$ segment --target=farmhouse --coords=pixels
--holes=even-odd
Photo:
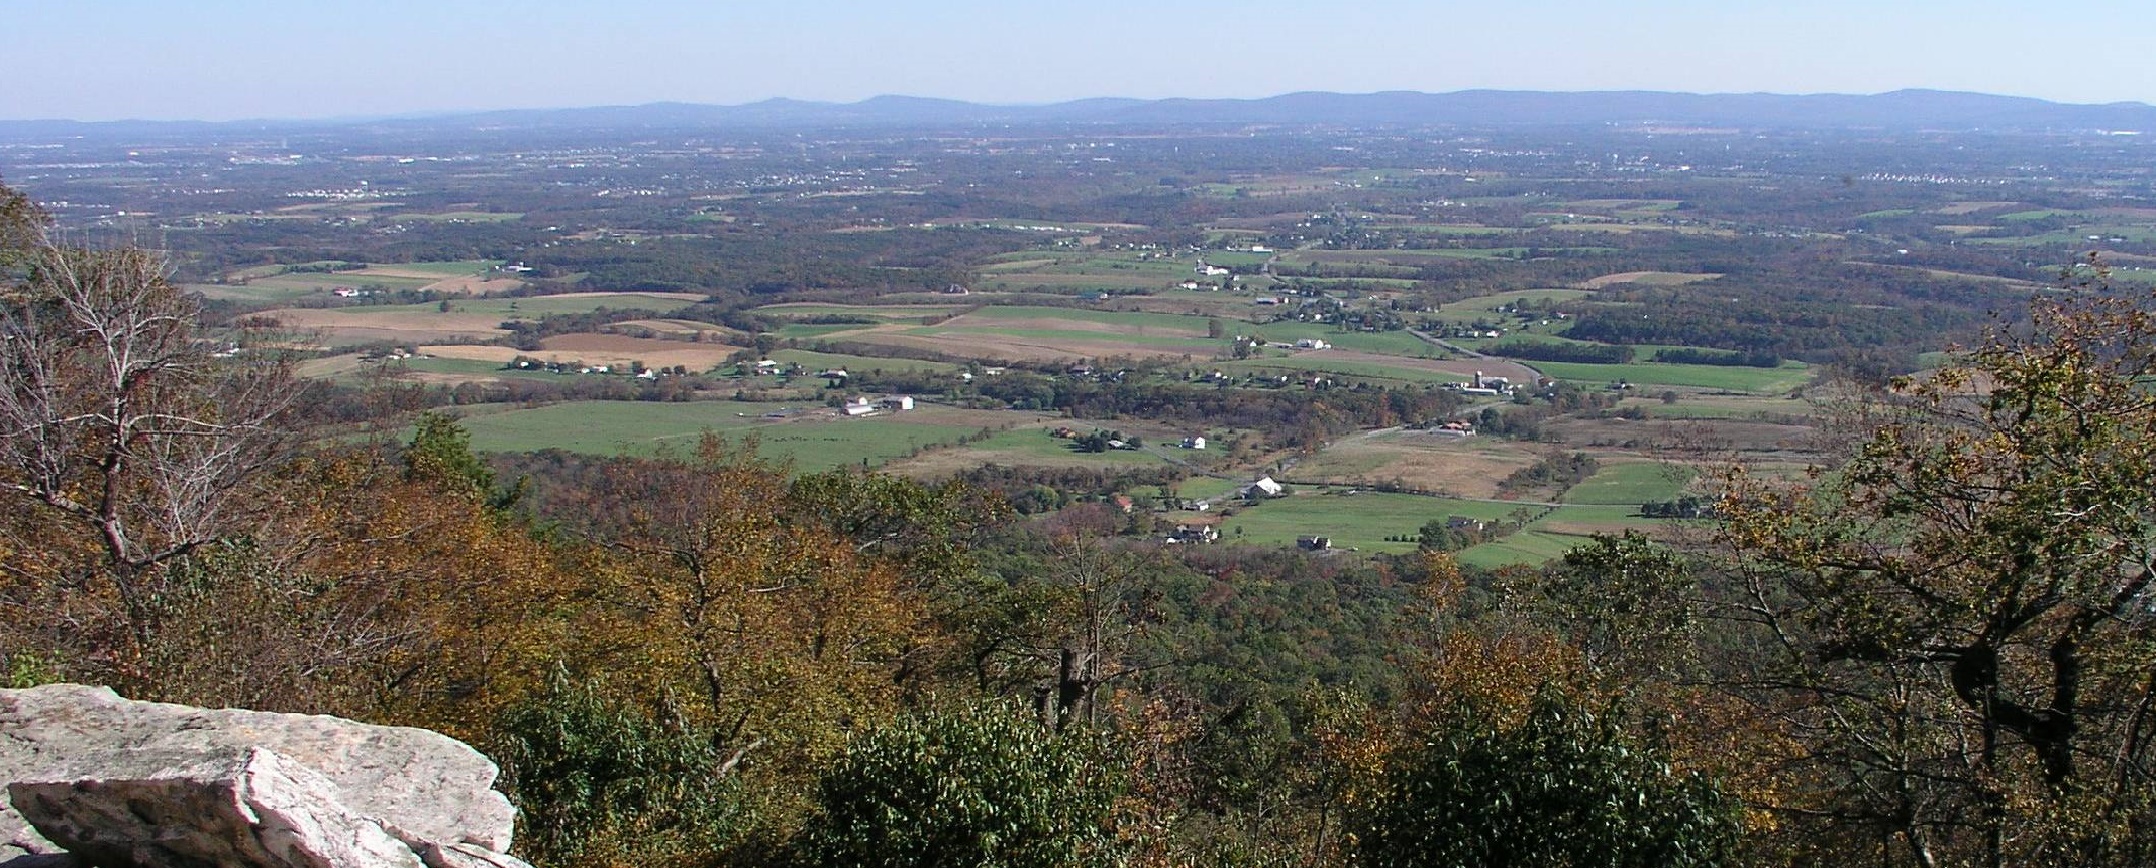
[[[1331,549],[1331,539],[1326,536],[1298,536],[1297,543],[1298,548],[1308,551],[1323,551]]]
[[[1192,436],[1183,440],[1182,444],[1183,448],[1197,450],[1206,450],[1206,439],[1202,436]]]
[[[846,416],[853,417],[864,416],[874,412],[877,408],[877,403],[865,397],[856,397],[847,400],[842,409]]]
[[[902,411],[914,410],[915,400],[912,396],[900,395],[883,397],[879,403],[882,407],[893,410]]]
[[[1310,338],[1306,338],[1297,340],[1296,347],[1299,349],[1322,350],[1330,348],[1330,344],[1320,339]]]
[[[1177,526],[1173,532],[1165,537],[1164,541],[1171,544],[1184,543],[1196,544],[1216,542],[1220,536],[1216,527],[1208,524],[1193,525],[1185,524]]]
[[[1464,439],[1475,436],[1475,430],[1473,426],[1463,421],[1448,421],[1435,426],[1430,429],[1431,433],[1442,436]]]
[[[1281,496],[1284,492],[1284,487],[1267,475],[1243,487],[1239,492],[1243,497],[1248,498],[1259,496],[1272,497]]]

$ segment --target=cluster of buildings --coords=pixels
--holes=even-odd
[[[858,396],[848,399],[842,406],[842,412],[849,417],[865,416],[882,411],[909,411],[915,409],[915,398],[905,395],[889,395],[878,398],[871,398],[864,396]]]

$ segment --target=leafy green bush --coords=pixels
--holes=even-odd
[[[812,866],[937,866],[941,868],[1062,868],[1115,864],[1120,851],[1112,819],[1124,782],[1097,740],[1084,735],[1055,735],[1015,707],[993,705],[910,715],[858,739],[820,781],[815,797],[818,809],[796,842],[800,862]]]
[[[557,676],[544,694],[511,709],[502,719],[494,754],[504,767],[506,788],[519,808],[519,851],[538,865],[694,865],[711,863],[747,825],[734,788],[709,735],[687,727],[662,710],[652,715],[605,696],[592,686]]]
[[[1523,721],[1507,727],[1485,714],[1465,713],[1395,757],[1377,796],[1349,818],[1357,865],[1390,868],[1478,868],[1594,866],[1601,868],[1699,868],[1732,864],[1739,831],[1738,806],[1717,784],[1699,775],[1675,772],[1659,749],[1630,740],[1612,717],[1590,713],[1556,690],[1544,690]]]

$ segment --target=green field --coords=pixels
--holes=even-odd
[[[1455,515],[1484,520],[1496,520],[1518,509],[1518,505],[1403,494],[1364,491],[1354,495],[1323,493],[1348,490],[1318,486],[1298,486],[1292,496],[1267,500],[1226,517],[1221,524],[1222,541],[1289,546],[1301,535],[1330,536],[1335,548],[1355,548],[1364,551],[1403,552],[1415,550],[1416,542],[1387,542],[1387,535],[1415,537],[1426,522]]]
[[[1318,339],[1342,349],[1416,358],[1445,358],[1449,355],[1441,348],[1426,342],[1405,331],[1357,332],[1343,332],[1331,324],[1284,321],[1259,325],[1237,324],[1236,328],[1247,329],[1273,343],[1291,344],[1302,339]]]
[[[1149,330],[1184,335],[1205,335],[1207,331],[1207,317],[1176,314],[1092,310],[1091,309],[1014,305],[991,305],[965,315],[964,324],[973,325],[1002,320],[1033,319],[1057,319],[1108,325],[1142,334]]]
[[[1015,287],[1037,286],[1076,289],[1117,289],[1156,288],[1193,277],[1196,258],[1159,258],[1155,255],[1135,252],[1073,252],[1061,250],[1032,250],[1003,255],[982,268],[977,288],[1009,289]]]
[[[418,373],[450,374],[463,376],[558,381],[563,375],[540,369],[523,370],[505,367],[499,363],[484,361],[435,357],[416,357],[383,364]]]
[[[187,288],[201,292],[208,297],[270,302],[281,302],[316,294],[327,294],[338,288],[371,288],[387,290],[416,290],[441,280],[482,275],[501,264],[501,260],[469,260],[461,261],[383,264],[332,272],[287,270],[294,266],[275,265],[251,267],[230,272],[223,283],[188,284]],[[331,260],[304,264],[300,267],[341,266],[348,264]],[[517,281],[505,276],[498,284],[507,290],[517,285]]]
[[[1150,450],[1116,450],[1099,453],[1088,453],[1077,450],[1072,441],[1053,437],[1044,429],[1028,427],[999,432],[982,441],[966,444],[963,448],[968,451],[994,452],[984,459],[1001,464],[1026,464],[1030,458],[1064,465],[1074,460],[1089,464],[1118,467],[1142,466],[1164,463],[1165,459]],[[1112,428],[1112,424],[1106,425],[1075,423],[1071,426],[1082,433],[1089,433],[1096,428]]]
[[[1386,383],[1422,385],[1465,382],[1467,377],[1453,373],[1370,362],[1337,360],[1305,355],[1289,356],[1221,362],[1214,366],[1224,371],[1269,375],[1286,374],[1293,376],[1321,373]]]
[[[511,212],[492,212],[458,211],[434,214],[402,213],[396,215],[396,219],[438,222],[493,223],[514,221],[522,218],[524,214]]]
[[[1363,491],[1354,495],[1338,494],[1346,489],[1300,485],[1292,496],[1237,509],[1236,514],[1223,517],[1220,527],[1223,543],[1292,546],[1298,536],[1319,535],[1330,537],[1335,548],[1374,552],[1408,553],[1418,548],[1413,539],[1427,521],[1453,516],[1496,521],[1524,508],[1541,514],[1542,508],[1506,503]],[[1544,527],[1558,522],[1603,533],[1652,523],[1629,515],[1636,507],[1585,505],[1560,507],[1512,535],[1465,549],[1456,555],[1462,563],[1483,567],[1541,564],[1588,540],[1586,533],[1552,532]],[[1411,541],[1387,541],[1385,536],[1408,537]]]
[[[332,319],[351,319],[355,325],[387,323],[426,329],[428,321],[448,315],[482,315],[503,320],[534,319],[549,315],[589,313],[603,308],[616,310],[637,309],[665,314],[701,301],[704,296],[684,293],[628,292],[566,296],[540,296],[521,298],[474,298],[449,300],[446,313],[437,302],[402,305],[355,305],[321,310],[316,315]]]
[[[1269,252],[1231,251],[1214,250],[1204,252],[1202,259],[1209,264],[1222,267],[1235,268],[1255,267],[1260,266],[1271,260],[1275,254]]]
[[[780,409],[779,405],[722,401],[681,402],[577,401],[532,408],[502,407],[471,408],[461,419],[476,452],[519,452],[556,448],[592,454],[647,454],[663,444],[688,448],[707,429],[733,438],[753,433],[759,438],[759,456],[792,461],[797,472],[811,472],[847,466],[876,466],[924,446],[951,443],[979,428],[910,422],[896,414],[856,419],[770,420],[761,415]]]
[[[1456,553],[1455,558],[1460,564],[1487,569],[1521,565],[1538,565],[1560,557],[1567,551],[1588,542],[1587,538],[1576,536],[1544,533],[1533,530],[1525,530],[1501,539],[1474,546]]]
[[[785,303],[760,307],[751,310],[756,314],[780,317],[802,317],[839,315],[867,317],[885,321],[919,320],[924,317],[953,314],[963,309],[964,305],[868,305],[801,303]]]
[[[964,365],[948,362],[840,354],[791,349],[781,349],[771,353],[770,358],[779,362],[799,363],[813,372],[821,370],[836,369],[864,372],[881,371],[885,372],[916,371],[955,373],[964,369]]]
[[[1787,391],[1810,381],[1813,372],[1802,363],[1791,361],[1773,369],[1736,366],[1673,364],[1643,362],[1612,364],[1530,361],[1529,365],[1554,378],[1584,383],[1613,383],[1621,380],[1641,388],[1664,386],[1694,387],[1767,394]]]
[[[1179,497],[1193,500],[1213,498],[1231,493],[1247,482],[1246,480],[1228,479],[1200,476],[1195,476],[1187,479],[1177,487],[1176,492]]]
[[[1568,490],[1561,500],[1568,504],[1620,505],[1630,508],[1646,502],[1669,500],[1676,497],[1695,473],[1691,468],[1655,463],[1637,462],[1605,465],[1593,476]]]
[[[839,324],[817,325],[789,324],[769,333],[781,340],[795,339],[807,342],[812,342],[834,334],[857,331],[867,327],[861,324]]]

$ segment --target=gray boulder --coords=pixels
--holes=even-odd
[[[364,866],[522,866],[507,851],[515,812],[503,795],[491,788],[499,771],[484,756],[454,739],[423,729],[375,726],[327,716],[207,709],[121,699],[107,688],[51,684],[26,690],[0,690],[0,782],[9,783],[10,805],[0,808],[0,868],[64,865],[61,855],[70,848],[108,868],[161,865]]]
[[[347,868],[351,866],[423,868],[417,853],[375,823],[339,802],[336,786],[325,777],[271,751],[255,748],[220,758],[180,758],[183,764],[81,780],[19,781],[7,785],[12,804],[43,836],[92,864],[104,866],[277,866],[281,868]]]

